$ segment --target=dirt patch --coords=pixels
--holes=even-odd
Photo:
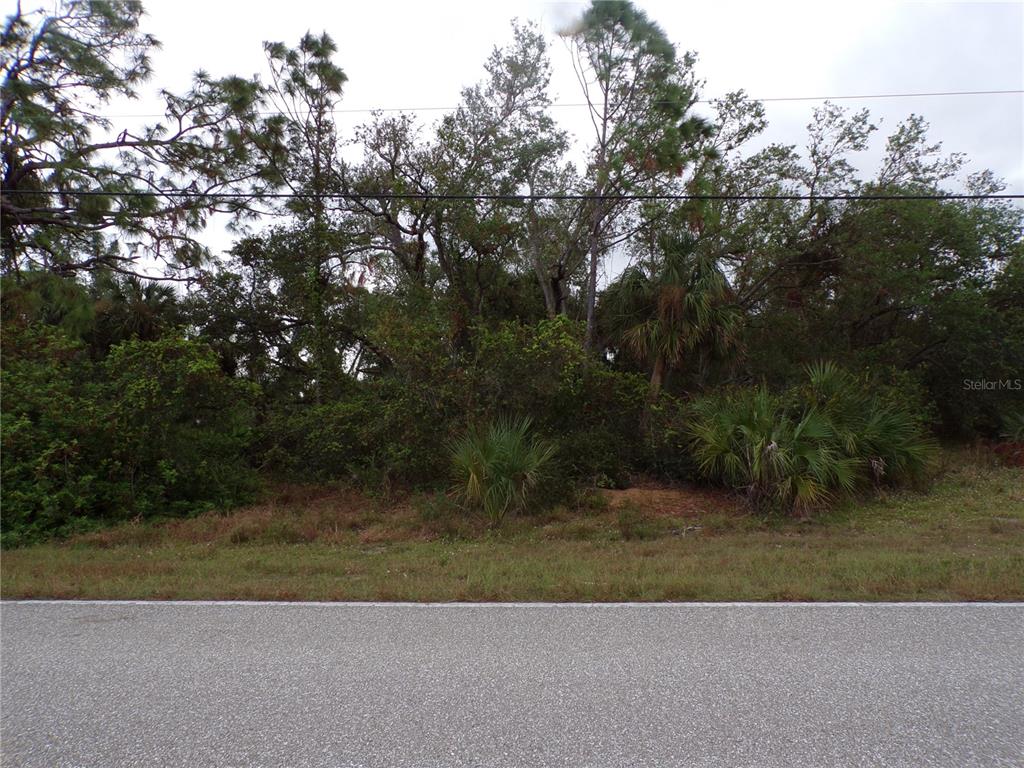
[[[741,506],[735,496],[723,490],[682,486],[670,486],[651,483],[643,483],[624,490],[604,490],[600,492],[608,502],[610,509],[616,509],[626,505],[632,506],[651,514],[682,517],[692,517],[710,513],[741,514]]]
[[[1008,441],[994,445],[993,450],[1003,464],[1010,467],[1024,467],[1024,442],[1016,441]]]

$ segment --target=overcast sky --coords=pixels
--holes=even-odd
[[[1024,3],[832,3],[728,2],[696,3],[647,1],[639,3],[681,49],[696,50],[708,97],[743,88],[754,97],[777,97],[978,90],[1024,89]],[[326,31],[338,42],[338,62],[349,76],[343,106],[347,108],[400,108],[449,106],[457,103],[461,88],[483,77],[483,62],[493,47],[508,40],[511,18],[534,20],[551,36],[555,75],[552,88],[554,101],[579,102],[580,94],[557,29],[584,9],[584,3],[518,2],[326,2],[314,0],[147,0],[146,28],[161,40],[164,48],[156,55],[154,85],[183,89],[198,66],[216,74],[265,72],[261,41],[274,39],[293,44],[306,31]],[[924,115],[948,150],[967,152],[977,166],[991,168],[1024,192],[1024,95],[993,95],[875,100],[843,103],[852,108],[869,107],[882,123],[880,135],[912,111]],[[802,145],[813,102],[770,102],[767,106],[774,139]],[[559,107],[554,112],[573,133],[588,139],[585,110]],[[338,115],[343,132],[366,118],[366,114]],[[425,110],[420,116],[429,123],[439,115]]]
[[[1024,3],[850,2],[668,2],[644,0],[638,2],[678,46],[698,53],[697,73],[706,80],[705,97],[741,88],[757,98],[976,90],[1024,89]],[[551,95],[556,102],[578,102],[581,95],[557,29],[582,11],[584,4],[538,1],[331,2],[305,0],[144,0],[148,15],[143,26],[164,44],[154,57],[155,75],[148,97],[132,105],[112,104],[110,111],[127,115],[161,110],[152,93],[158,87],[184,89],[192,72],[201,67],[215,75],[266,73],[261,41],[274,39],[293,45],[304,32],[326,30],[339,45],[337,60],[348,76],[343,109],[442,107],[456,105],[461,88],[483,78],[483,63],[494,46],[509,40],[511,19],[535,20],[550,37],[554,72]],[[1019,94],[842,101],[852,109],[868,106],[880,128],[874,148],[859,165],[873,169],[885,135],[912,111],[931,122],[933,140],[942,140],[945,150],[965,152],[971,160],[970,171],[989,167],[1008,182],[1010,192],[1024,193],[1024,96]],[[803,145],[814,102],[767,102],[768,140]],[[565,106],[552,112],[582,143],[589,139],[585,110]],[[368,114],[337,115],[343,138]],[[139,121],[126,118],[114,120],[116,131]],[[419,116],[429,125],[440,113],[424,110]]]

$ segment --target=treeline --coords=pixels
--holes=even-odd
[[[880,168],[863,178],[854,167],[875,129],[869,114],[826,105],[815,111],[804,149],[780,144],[749,150],[766,126],[763,107],[739,92],[714,102],[710,117],[693,113],[700,95],[694,54],[678,52],[652,20],[626,2],[596,2],[565,35],[595,127],[582,168],[568,161],[571,141],[550,116],[548,40],[532,25],[513,25],[511,41],[488,58],[483,81],[464,90],[459,107],[432,125],[379,113],[349,136],[339,135],[333,117],[347,80],[329,35],[306,35],[295,48],[267,42],[268,75],[261,79],[197,77],[189,93],[166,95],[166,120],[133,132],[103,117],[102,104],[147,82],[152,38],[140,31],[138,2],[66,2],[52,14],[19,12],[8,18],[2,37],[3,457],[3,531],[8,544],[110,518],[184,513],[241,502],[263,476],[386,487],[449,487],[454,454],[474,435],[492,481],[512,494],[525,490],[523,462],[504,462],[521,487],[504,483],[488,433],[544,458],[528,485],[552,500],[580,485],[622,485],[636,472],[730,484],[765,509],[812,509],[861,486],[897,480],[924,465],[932,434],[959,438],[1011,434],[1024,406],[1024,252],[1021,209],[1007,201],[930,199],[954,190],[987,196],[1003,188],[988,171],[964,176],[965,158],[931,142],[924,119],[912,115],[889,136]],[[198,238],[215,213],[245,225],[227,256],[214,259]],[[603,283],[603,268],[629,259],[624,271]],[[342,158],[347,141],[363,152],[358,162]]]

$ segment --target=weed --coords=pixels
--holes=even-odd
[[[658,525],[655,519],[643,512],[632,503],[626,502],[621,505],[618,510],[616,522],[620,536],[624,541],[647,540],[656,538],[664,532],[664,528]]]
[[[422,497],[381,508],[355,493],[332,492],[290,501],[291,511],[266,505],[163,523],[130,523],[60,541],[4,551],[0,566],[4,597],[129,598],[135,599],[472,600],[1017,600],[1024,598],[1024,473],[984,462],[973,466],[965,457],[925,494],[906,491],[879,498],[853,498],[807,524],[783,517],[738,516],[729,507],[678,515],[654,511],[626,498],[604,513],[574,515],[571,509],[512,520],[497,530],[448,508],[444,497]]]

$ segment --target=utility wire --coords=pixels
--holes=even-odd
[[[198,199],[253,199],[352,200],[375,199],[459,201],[578,201],[724,201],[728,200],[747,201],[852,201],[947,200],[1013,200],[1024,199],[1024,194],[924,194],[912,195],[870,194],[834,194],[830,195],[776,194],[721,195],[715,194],[647,194],[625,195],[559,194],[470,194],[374,192],[364,193],[297,193],[293,192],[231,193],[212,193],[184,190],[121,192],[107,192],[96,190],[57,190],[46,194],[54,196],[85,197],[97,196],[112,197],[144,197]],[[0,190],[3,195],[18,194],[18,190]]]
[[[793,102],[816,101],[863,100],[903,98],[1024,94],[1023,89],[989,90],[897,93],[850,95],[778,97],[769,97],[749,100],[757,102]],[[331,114],[340,114],[375,113],[449,111],[458,108],[453,106],[423,106],[402,108],[397,107],[383,108],[339,108],[326,111]],[[108,119],[141,118],[160,118],[166,115],[155,114],[117,114],[101,116]],[[589,106],[586,102],[553,102],[547,106],[558,108],[580,108]],[[266,116],[285,114],[277,110],[257,111],[258,114]],[[699,99],[694,103],[711,104],[723,97]]]
[[[1019,89],[1003,90],[950,91],[944,92],[920,92],[873,94],[793,97],[771,97],[751,100],[763,102],[805,101],[836,100],[856,100],[902,98],[929,97],[967,96],[978,95],[1003,95],[1024,94],[1024,90]],[[700,100],[700,103],[710,103],[718,99]]]

